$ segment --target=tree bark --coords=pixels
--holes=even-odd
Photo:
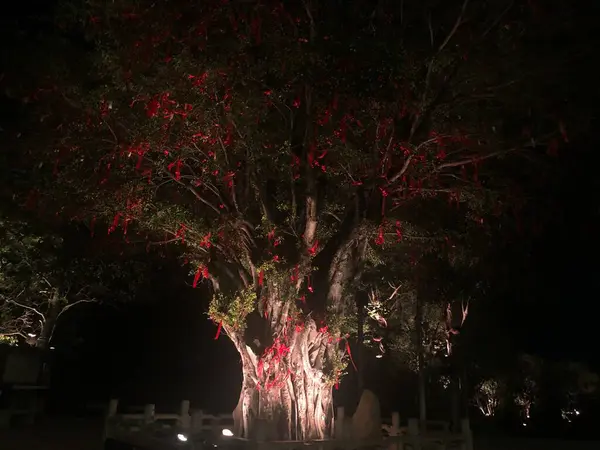
[[[364,378],[364,365],[365,361],[364,354],[364,325],[366,318],[365,310],[366,300],[366,294],[363,292],[358,292],[356,295],[358,325],[357,334],[357,358],[356,358],[358,381],[358,393],[362,392],[365,387]]]
[[[416,304],[416,333],[418,360],[418,388],[419,410],[419,418],[421,426],[425,426],[426,416],[426,394],[425,371],[423,348],[423,321],[422,300],[420,295],[418,294]]]
[[[246,438],[259,438],[267,440],[299,440],[322,439],[331,434],[333,414],[332,389],[341,373],[340,363],[343,357],[343,352],[339,337],[330,334],[328,330],[309,316],[301,319],[292,317],[295,300],[282,300],[275,289],[270,294],[259,299],[259,304],[266,305],[246,317],[246,330],[234,329],[229,324],[222,323],[223,329],[232,340],[241,357],[243,378],[239,401],[234,414],[234,429],[237,435]]]
[[[48,349],[50,341],[54,331],[58,317],[61,311],[60,298],[57,291],[55,292],[49,302],[48,308],[46,312],[45,317],[40,334],[34,345],[38,348],[44,350]]]

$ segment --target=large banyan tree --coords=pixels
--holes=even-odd
[[[44,119],[27,138],[27,156],[35,167],[34,175],[49,182],[30,196],[87,222],[97,234],[101,223],[108,224],[108,231],[147,237],[149,241],[182,245],[194,288],[203,283],[214,293],[209,311],[218,333],[231,339],[241,357],[243,384],[235,414],[237,434],[251,437],[258,419],[269,419],[276,437],[291,439],[323,438],[331,432],[333,411],[332,392],[351,360],[347,337],[355,322],[355,294],[364,273],[402,251],[409,262],[434,244],[453,248],[452,239],[466,239],[472,230],[484,230],[499,214],[518,214],[524,200],[513,187],[538,156],[556,152],[567,139],[567,117],[549,114],[541,96],[545,60],[528,51],[536,44],[526,25],[531,12],[514,2],[339,1],[119,1],[66,2],[56,21],[69,40],[79,35],[80,59],[70,61],[27,98]],[[44,135],[54,138],[50,148]]]

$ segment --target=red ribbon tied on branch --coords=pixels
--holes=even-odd
[[[351,362],[356,372],[357,370],[358,372],[355,362],[354,362],[350,347],[348,340],[346,338],[346,350],[349,356]]]
[[[216,334],[214,340],[218,340],[219,337],[222,330],[222,321],[220,321],[218,325]]]

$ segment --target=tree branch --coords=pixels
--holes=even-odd
[[[310,28],[310,41],[313,42],[315,41],[317,35],[315,22],[312,13],[310,9],[310,5],[308,4],[308,0],[303,0],[303,5],[305,9],[307,16],[309,20]]]
[[[415,134],[427,115],[429,113],[434,102],[430,102],[430,104],[426,105],[428,93],[430,89],[433,72],[434,64],[439,53],[441,53],[455,34],[459,27],[463,22],[464,15],[469,2],[469,0],[464,0],[459,14],[453,27],[437,50],[429,62],[425,79],[425,84],[421,100],[421,109],[420,114],[415,115],[409,134],[408,142],[412,141]],[[449,75],[444,84],[440,88],[434,97],[435,99],[439,98],[440,94],[452,77]]]
[[[31,311],[40,316],[44,322],[46,320],[45,315],[35,308],[27,305],[22,304],[14,300],[10,299],[6,302],[14,304],[20,307]]]
[[[67,305],[63,308],[57,316],[56,319],[58,320],[59,317],[67,311],[77,305],[84,303],[98,303],[100,302],[96,299],[81,299],[79,300],[74,302]]]
[[[413,158],[412,154],[408,156],[399,172],[398,172],[394,175],[388,179],[388,185],[392,184],[396,181],[403,176],[408,169]]]
[[[469,2],[469,0],[464,0],[462,5],[461,10],[453,27],[449,33],[446,38],[440,46],[438,50],[438,53],[442,51],[446,46],[452,38],[460,26],[463,22],[464,15]]]
[[[306,147],[310,147],[308,132],[309,126],[307,122],[304,144],[306,156],[306,177],[307,183],[306,190],[305,217],[304,242],[307,249],[312,248],[315,241],[318,221],[317,216],[317,195],[314,177],[309,159],[309,154],[310,150]],[[310,88],[306,87],[306,113],[307,117],[310,117],[311,100],[311,93]]]
[[[328,300],[340,314],[343,308],[343,288],[351,278],[355,276],[360,262],[366,249],[365,245],[366,241],[361,230],[356,227],[354,231],[349,237],[338,249],[334,256],[330,266],[328,276],[329,281]]]
[[[173,180],[191,192],[196,198],[209,207],[219,215],[222,213],[217,207],[207,200],[202,196],[200,194],[193,186],[183,183],[182,181],[177,179],[175,175],[168,171],[162,171],[165,173]]]
[[[55,324],[56,324],[61,316],[70,309],[77,305],[84,303],[95,303],[99,302],[95,299],[81,299],[73,303],[67,305],[63,308],[61,310],[57,316],[56,315]],[[53,341],[52,340],[56,329],[56,325],[55,325],[52,330],[49,337],[48,336],[47,344],[48,344]]]
[[[487,35],[500,21],[505,15],[512,7],[514,4],[514,0],[512,0],[508,5],[502,12],[481,35],[481,39],[484,39]]]
[[[236,185],[232,175],[231,178],[229,182],[231,183],[231,195],[233,206],[234,204],[235,210],[239,213],[240,211],[238,205],[236,194]],[[218,139],[221,147],[223,151],[225,158],[225,160],[228,166],[231,167],[230,164],[226,148],[220,136]]]
[[[266,196],[265,190],[259,182],[256,173],[253,173],[253,177],[252,184],[254,187],[255,193],[258,200],[259,201],[263,216],[267,218],[270,223],[275,223],[275,217],[273,212],[268,203]]]
[[[0,332],[0,336],[4,337],[13,336],[19,336],[26,340],[30,338],[21,332],[10,332],[8,333]]]
[[[474,157],[458,161],[445,163],[438,166],[433,170],[437,172],[446,168],[458,167],[460,166],[477,162],[498,156],[514,152],[518,150],[517,148],[512,148],[512,149],[500,151],[493,152],[486,155]]]

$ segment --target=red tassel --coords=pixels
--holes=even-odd
[[[385,217],[385,208],[386,198],[389,194],[385,189],[381,188],[380,189],[382,197],[381,213],[382,217]]]
[[[216,334],[214,340],[218,340],[219,337],[222,329],[222,322],[223,321],[219,322]]]
[[[108,230],[108,234],[110,234],[115,231],[118,227],[119,222],[121,214],[120,213],[116,213],[113,219],[113,223],[112,224],[109,228]]]
[[[396,221],[396,230],[397,240],[398,242],[402,240],[402,234],[401,223],[400,221]]]
[[[375,240],[375,244],[380,246],[384,244],[385,242],[384,232],[383,225],[381,225],[379,229],[378,235],[376,239]]]
[[[351,351],[349,344],[349,343],[346,339],[346,349],[350,358],[352,364],[355,370],[357,371],[357,367],[353,359]]]
[[[196,273],[194,277],[193,284],[193,288],[196,288],[199,281],[202,275],[202,266],[199,266]]]
[[[264,272],[261,270],[259,273],[259,278],[258,280],[259,286],[263,286],[264,282]]]

